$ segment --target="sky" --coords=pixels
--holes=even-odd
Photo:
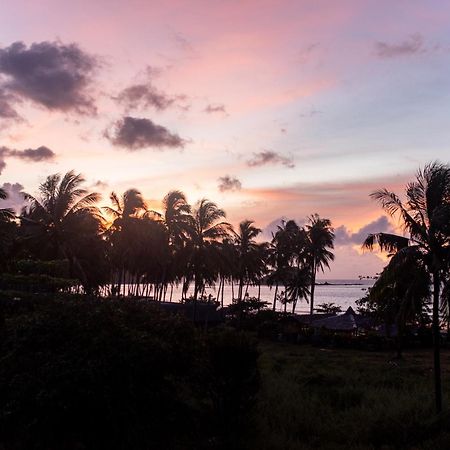
[[[386,262],[384,255],[361,252],[361,242],[369,232],[396,230],[398,222],[388,219],[368,195],[382,186],[399,193],[420,167],[433,160],[449,163],[450,121],[450,3],[445,1],[295,0],[221,0],[109,1],[1,0],[0,9],[0,183],[12,194],[8,204],[18,205],[22,189],[33,194],[48,175],[73,169],[85,175],[87,188],[103,194],[102,205],[108,205],[109,192],[138,188],[154,210],[159,208],[164,195],[175,188],[184,191],[192,204],[205,197],[214,201],[227,212],[227,220],[236,225],[243,219],[254,220],[268,239],[282,218],[302,222],[314,212],[331,220],[336,231],[336,261],[323,278],[351,278],[378,273]]]

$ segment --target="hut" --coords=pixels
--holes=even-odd
[[[317,332],[325,330],[331,334],[356,335],[358,332],[358,316],[355,312],[352,307],[349,307],[345,313],[337,315],[330,316],[322,319],[314,320],[309,325]]]

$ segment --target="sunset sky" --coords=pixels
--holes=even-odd
[[[300,1],[275,0],[133,1],[39,1],[0,1],[0,185],[6,184],[14,203],[21,188],[33,193],[47,175],[72,169],[84,174],[90,189],[103,193],[106,206],[111,189],[121,193],[132,187],[139,188],[155,210],[169,189],[183,190],[191,203],[205,196],[226,210],[228,220],[234,224],[248,218],[264,229],[266,238],[281,217],[302,220],[314,212],[331,219],[336,230],[336,261],[326,278],[346,278],[377,273],[384,264],[378,255],[360,253],[360,244],[369,231],[388,231],[397,224],[389,222],[367,194],[383,186],[400,193],[419,167],[430,160],[450,161],[450,1]]]

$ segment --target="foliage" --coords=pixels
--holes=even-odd
[[[230,425],[237,427],[241,417],[245,416],[257,388],[256,349],[244,334],[218,330],[207,336],[200,333],[186,320],[165,315],[157,308],[135,301],[104,301],[80,299],[64,300],[44,298],[26,301],[0,302],[3,320],[0,330],[0,353],[2,361],[0,369],[0,447],[7,449],[58,449],[62,448],[123,449],[173,448],[188,449],[214,448],[227,438],[223,425],[224,416]]]
[[[332,302],[328,303],[324,303],[317,305],[316,309],[314,310],[318,313],[331,314],[337,314],[342,313],[342,307]]]
[[[450,166],[434,162],[427,165],[417,173],[416,178],[406,186],[404,201],[396,194],[385,189],[381,189],[372,193],[371,197],[380,203],[382,207],[388,214],[399,218],[408,237],[386,233],[369,234],[362,247],[372,250],[377,243],[381,250],[386,251],[395,256],[390,263],[389,273],[395,271],[394,279],[400,275],[402,265],[412,260],[416,261],[417,265],[427,270],[431,277],[420,277],[425,291],[432,282],[433,286],[433,299],[432,322],[434,345],[434,362],[436,409],[439,413],[442,409],[442,401],[440,363],[440,323],[439,312],[441,298],[440,294],[445,275],[448,271],[450,262]],[[418,281],[413,277],[409,277],[406,282],[410,284],[409,292],[413,292]],[[401,289],[405,290],[405,281]]]

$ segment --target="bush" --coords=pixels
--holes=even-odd
[[[4,318],[0,331],[0,398],[0,448],[7,450],[38,449],[141,449],[158,448],[189,449],[214,448],[221,431],[218,427],[224,414],[245,410],[256,371],[256,357],[249,342],[242,336],[217,331],[207,339],[185,319],[166,315],[145,303],[132,301],[66,300],[53,300],[34,302],[32,308],[4,308]]]

